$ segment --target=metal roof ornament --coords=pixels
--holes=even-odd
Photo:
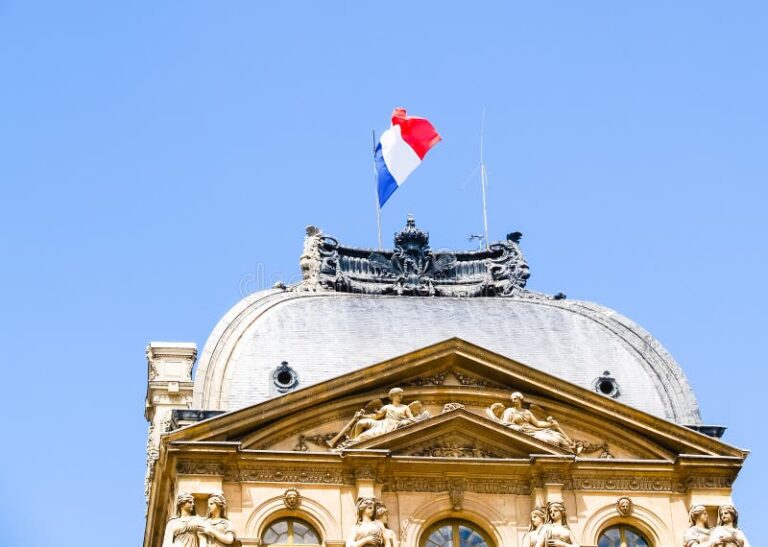
[[[429,244],[429,233],[417,228],[413,215],[409,214],[405,227],[394,235],[394,249],[390,251],[366,249],[343,246],[334,238],[324,235],[319,228],[309,226],[300,263],[304,280],[292,289],[299,291],[331,291],[367,294],[388,294],[414,296],[455,296],[459,297],[506,296],[541,299],[561,299],[566,297],[561,293],[553,297],[524,289],[531,274],[520,246],[521,232],[508,233],[506,240],[492,243],[485,249],[473,251],[431,251]]]

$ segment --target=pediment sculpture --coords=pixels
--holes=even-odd
[[[216,547],[234,544],[236,537],[231,523],[226,517],[226,498],[221,494],[213,494],[209,496],[207,504],[207,514],[205,518],[195,515],[195,501],[193,495],[186,493],[179,493],[176,502],[176,516],[168,521],[163,540],[163,547]]]
[[[340,432],[329,443],[331,447],[344,448],[379,436],[415,422],[424,420],[430,417],[429,412],[424,410],[421,401],[414,401],[407,405],[403,403],[403,389],[396,387],[389,390],[390,403],[384,405],[380,399],[375,399],[367,404],[365,408],[359,410]]]
[[[495,403],[486,409],[486,416],[490,419],[499,423],[515,431],[523,433],[543,442],[576,452],[577,444],[565,432],[551,415],[543,420],[537,418],[531,410],[524,408],[523,404],[524,398],[520,392],[513,392],[510,398],[513,405],[505,408],[502,403]]]

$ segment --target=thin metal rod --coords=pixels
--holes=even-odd
[[[376,149],[376,135],[375,130],[372,130],[373,144],[372,153],[373,151],[373,174],[376,203],[377,231],[378,250],[382,250],[381,210],[379,205],[378,186],[378,177],[376,167],[376,161],[375,157]]]
[[[483,211],[484,237],[486,249],[489,249],[489,237],[487,215],[486,190],[487,180],[487,174],[484,162],[483,144],[485,112],[485,108],[483,108],[481,121],[480,142],[480,169],[482,193]]]

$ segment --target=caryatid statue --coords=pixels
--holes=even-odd
[[[357,499],[356,508],[357,517],[355,525],[346,540],[345,547],[385,547],[385,528],[381,521],[376,520],[376,502],[374,498],[366,497],[362,497]]]
[[[384,535],[384,547],[399,547],[399,542],[397,536],[394,531],[389,528],[389,513],[385,504],[377,501],[375,504],[375,512],[376,520],[380,521],[385,528]]]
[[[564,504],[561,502],[550,502],[547,506],[547,521],[542,527],[537,538],[536,547],[580,547],[567,523],[567,518]]]
[[[223,494],[213,494],[209,496],[207,506],[207,517],[204,522],[204,526],[200,533],[200,547],[219,547],[233,544],[235,540],[235,534],[231,523],[226,517],[227,502]]]
[[[709,541],[712,547],[750,547],[750,544],[743,532],[738,527],[738,513],[735,507],[729,504],[725,504],[718,507],[718,517],[717,526],[710,531]]]
[[[530,526],[528,532],[523,537],[521,547],[536,547],[539,535],[546,521],[546,510],[541,507],[536,507],[531,511],[530,518]]]
[[[176,513],[174,517],[169,520],[166,526],[162,547],[200,547],[200,534],[205,527],[204,519],[195,515],[195,501],[193,495],[186,493],[181,493],[177,496],[176,503]]]
[[[711,531],[708,525],[709,516],[707,514],[707,508],[702,505],[694,505],[688,513],[688,517],[690,525],[683,535],[683,547],[709,547],[709,534]]]

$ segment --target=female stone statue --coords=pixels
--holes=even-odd
[[[537,538],[536,547],[580,547],[567,524],[567,520],[564,503],[560,502],[550,502],[547,507],[547,521],[541,528]]]
[[[706,508],[702,505],[693,505],[689,512],[690,527],[685,532],[683,538],[683,547],[710,547],[709,537],[711,531],[708,527],[708,517]]]
[[[201,536],[200,547],[216,547],[230,545],[235,542],[235,534],[230,521],[226,517],[226,500],[223,494],[213,494],[208,499],[207,519],[204,522],[204,527],[201,532]]]
[[[350,533],[346,541],[345,547],[385,547],[385,529],[382,523],[375,519],[375,499],[363,497],[358,499],[356,504],[357,520],[353,529]]]
[[[389,396],[391,403],[383,406],[376,412],[372,414],[365,414],[360,410],[356,416],[358,420],[354,428],[352,439],[354,443],[358,443],[394,430],[398,427],[413,422],[414,418],[410,408],[406,405],[402,404],[403,394],[403,389],[395,387],[389,391]]]
[[[399,542],[394,531],[389,528],[389,515],[387,507],[382,502],[376,502],[375,506],[376,508],[376,520],[380,521],[385,528],[384,535],[384,547],[399,547]]]
[[[544,442],[567,448],[572,447],[573,443],[564,434],[559,428],[557,421],[550,416],[545,420],[538,420],[531,411],[523,408],[523,395],[517,391],[511,394],[512,407],[506,409],[503,414],[501,419],[502,423],[513,430],[522,432]]]
[[[751,547],[746,537],[738,527],[738,512],[732,504],[721,505],[718,509],[718,517],[717,526],[711,530],[709,541],[712,547]]]
[[[523,537],[521,547],[536,547],[538,536],[546,520],[546,512],[544,508],[536,507],[532,511],[530,517],[531,524],[528,532]]]
[[[204,521],[199,517],[195,516],[194,497],[187,493],[180,493],[177,498],[176,503],[176,516],[170,519],[166,526],[162,547],[200,547],[199,534],[205,527]]]

